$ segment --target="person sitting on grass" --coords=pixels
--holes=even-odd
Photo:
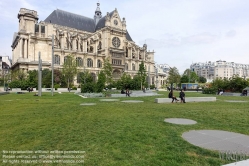
[[[173,91],[172,90],[170,91],[168,96],[170,97],[168,98],[172,98],[172,103],[173,103],[175,99],[176,104],[178,100],[179,101],[173,94]]]

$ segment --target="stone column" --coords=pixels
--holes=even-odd
[[[27,39],[24,39],[24,53],[23,57],[25,58],[29,58],[27,56]]]
[[[87,40],[85,38],[83,41],[83,52],[86,53],[87,51]]]
[[[72,45],[73,43],[73,51],[77,50],[76,49],[76,40],[74,36],[73,40]]]
[[[97,39],[95,42],[95,50],[96,56],[98,54],[97,45],[98,41],[97,43]]]
[[[23,57],[22,51],[24,50],[22,50],[23,44],[23,40],[24,39],[20,38],[19,47],[20,54],[19,57]]]
[[[80,47],[80,38],[78,41],[78,52],[81,52]]]

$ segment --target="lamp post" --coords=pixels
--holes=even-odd
[[[7,90],[5,86],[5,75],[8,74],[9,70],[9,69],[8,65],[5,69],[4,71],[3,69],[4,82],[4,91],[8,91]]]
[[[52,82],[51,89],[52,87],[51,93],[53,97],[53,93],[54,81],[54,35],[52,35],[52,61],[51,65],[52,71],[52,79],[51,84]]]

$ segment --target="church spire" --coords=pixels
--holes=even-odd
[[[95,11],[94,22],[95,20],[95,25],[97,25],[98,21],[102,18],[101,11],[99,5],[100,7],[100,3],[98,1],[97,6],[97,7]]]

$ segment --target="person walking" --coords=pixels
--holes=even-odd
[[[181,90],[179,94],[180,100],[181,98],[181,103],[184,102],[182,103],[186,103],[185,100],[185,94],[181,88]]]
[[[172,98],[172,104],[175,100],[176,104],[178,100],[179,101],[173,94],[173,93],[172,89],[169,93],[168,97],[171,98]]]

